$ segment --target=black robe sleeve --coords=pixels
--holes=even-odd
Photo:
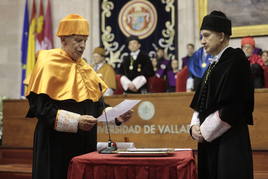
[[[228,71],[228,72],[222,86],[221,86],[218,99],[220,104],[220,108],[219,112],[221,120],[225,121],[231,125],[235,125],[243,123],[253,124],[253,119],[252,114],[254,106],[254,91],[252,79],[251,75],[249,62],[244,58],[238,58],[240,59],[235,59],[235,61]]]
[[[44,120],[43,122],[52,127],[54,126],[54,121],[55,121],[58,109],[56,104],[55,101],[48,97],[47,95],[43,94],[36,94],[32,92],[31,92],[29,96],[27,96],[27,98],[29,102],[29,109],[27,114],[26,117],[30,117],[31,118],[35,117],[39,119]]]

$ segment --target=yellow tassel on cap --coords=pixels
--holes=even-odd
[[[58,29],[57,36],[61,36],[78,35],[89,35],[89,25],[87,20],[83,17],[79,15],[75,14],[71,14],[63,18],[60,22]]]

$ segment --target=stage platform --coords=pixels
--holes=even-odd
[[[184,148],[191,148],[196,149],[196,144],[189,135],[188,131],[192,113],[192,111],[189,106],[194,93],[151,93],[153,94],[133,95],[117,95],[109,97],[105,97],[105,102],[110,105],[113,106],[125,99],[138,99],[142,101],[134,108],[134,114],[132,119],[127,123],[119,127],[110,124],[112,140],[119,142],[134,142],[136,147],[161,147]],[[36,123],[36,119],[24,118],[28,108],[28,102],[25,100],[5,100],[3,103],[3,114],[4,118],[3,123],[3,137],[2,148],[14,148],[27,149],[31,150],[32,146],[34,128]],[[260,179],[268,178],[268,132],[267,128],[268,124],[268,89],[255,90],[254,125],[249,127],[250,129],[250,134],[254,156],[254,166],[255,178]],[[108,137],[106,127],[104,124],[98,123],[98,141],[105,142]],[[1,165],[0,167],[0,174],[1,172]]]

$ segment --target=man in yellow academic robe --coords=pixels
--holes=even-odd
[[[26,95],[30,106],[27,117],[36,117],[38,120],[36,127],[34,136],[33,157],[33,164],[32,179],[67,179],[68,164],[72,157],[94,151],[96,150],[97,136],[96,117],[102,114],[103,106],[102,95],[108,87],[103,80],[99,78],[95,71],[81,58],[86,46],[86,42],[89,34],[89,26],[88,21],[81,16],[75,14],[71,14],[62,19],[60,22],[57,35],[61,40],[62,47],[57,49],[45,50],[40,51],[37,58],[37,62],[31,75]],[[131,116],[131,112],[128,112],[115,120],[117,124],[128,120]]]

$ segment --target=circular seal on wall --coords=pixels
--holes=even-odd
[[[124,35],[127,36],[133,35],[137,36],[141,39],[143,39],[147,37],[152,34],[152,33],[155,29],[157,24],[157,12],[155,8],[152,3],[146,0],[132,0],[124,5],[120,11],[118,19],[119,25],[120,28]]]
[[[152,103],[148,101],[143,101],[145,102],[141,102],[138,107],[138,114],[140,118],[144,120],[148,120],[152,119],[153,115],[154,117],[155,112],[155,108],[153,104],[154,103]]]

